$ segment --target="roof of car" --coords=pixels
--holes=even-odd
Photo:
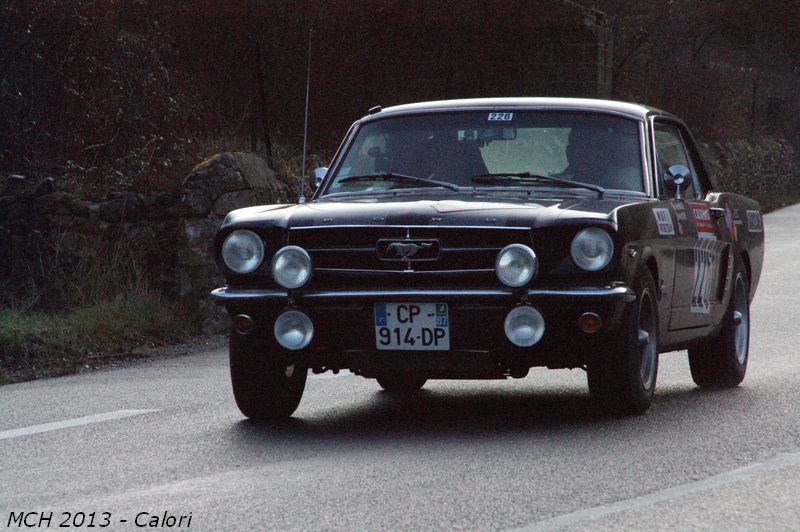
[[[519,108],[528,109],[548,109],[609,112],[627,115],[640,119],[645,119],[649,113],[672,116],[653,107],[632,103],[612,100],[577,98],[532,97],[515,97],[513,98],[484,98],[431,101],[406,104],[388,107],[373,115],[384,116],[388,114],[402,114],[435,111],[451,111],[484,110],[488,109],[497,110],[515,109]]]

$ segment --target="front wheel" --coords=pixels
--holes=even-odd
[[[305,386],[307,375],[307,368],[291,363],[277,353],[277,347],[268,345],[241,335],[235,331],[231,331],[230,342],[230,367],[233,392],[236,403],[240,410],[245,416],[254,420],[274,420],[285,419],[291,416],[299,405]]]
[[[640,414],[645,412],[651,404],[655,389],[658,367],[658,313],[656,298],[655,282],[650,271],[646,269],[642,274],[636,287],[637,299],[635,303],[626,314],[619,340],[606,351],[594,354],[590,360],[587,368],[590,396],[602,411],[612,414]]]
[[[692,378],[699,387],[710,389],[736,387],[745,377],[749,355],[749,333],[750,319],[748,283],[739,259],[734,277],[734,290],[722,324],[722,328],[718,336],[689,349],[689,359]]]

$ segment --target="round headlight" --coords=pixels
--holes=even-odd
[[[519,306],[509,312],[504,322],[504,328],[507,338],[514,344],[521,347],[529,347],[540,341],[543,336],[545,329],[545,325],[544,318],[538,310],[530,306]]]
[[[309,279],[311,275],[311,261],[309,255],[304,249],[297,246],[287,246],[280,249],[274,256],[272,262],[272,273],[273,277],[278,284],[288,289],[295,289],[304,285]]]
[[[520,287],[528,283],[536,276],[538,269],[538,259],[532,249],[527,246],[520,244],[511,244],[502,249],[498,255],[496,260],[495,267],[496,274],[500,281],[508,286],[515,287]]]
[[[605,230],[595,227],[591,227],[582,230],[573,238],[571,246],[571,255],[574,262],[582,269],[588,271],[597,271],[602,269],[608,265],[613,256],[614,250],[614,246],[612,238]]]
[[[246,274],[251,272],[258,268],[264,257],[264,245],[262,239],[252,231],[246,230],[236,230],[227,236],[222,246],[221,253],[223,260],[227,267],[239,274]]]
[[[286,349],[291,350],[299,350],[304,348],[309,345],[314,335],[314,330],[312,321],[306,314],[300,311],[291,310],[282,313],[276,320],[274,327],[274,334],[277,342]]]

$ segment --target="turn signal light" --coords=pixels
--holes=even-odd
[[[233,319],[233,324],[236,331],[240,334],[245,335],[249,334],[253,330],[255,325],[253,320],[250,316],[243,314],[238,314]]]
[[[602,326],[602,321],[598,314],[590,312],[586,312],[580,316],[579,320],[579,325],[582,331],[586,333],[594,333],[598,331]]]

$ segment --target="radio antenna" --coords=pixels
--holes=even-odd
[[[304,194],[305,190],[305,184],[307,140],[308,126],[309,95],[310,89],[310,77],[311,57],[312,35],[313,29],[309,27],[308,45],[307,68],[306,90],[305,101],[304,131],[303,142],[302,165],[301,174],[301,189],[299,199],[299,203],[305,203],[306,199]]]

